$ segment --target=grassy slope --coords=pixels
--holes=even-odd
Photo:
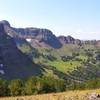
[[[54,67],[58,70],[65,73],[68,71],[70,71],[74,70],[75,67],[80,65],[81,64],[77,61],[70,61],[66,62],[60,61],[56,61],[52,62],[50,61],[49,60],[48,65],[50,65]]]
[[[100,89],[96,89],[94,90],[76,90],[78,91],[74,90],[76,91],[71,91],[60,93],[45,94],[42,95],[30,96],[14,97],[8,97],[0,98],[0,100],[91,100],[87,98],[91,97],[88,95],[95,93],[100,94]]]
[[[93,77],[96,71],[96,70],[100,70],[99,68],[94,67],[96,66],[100,67],[97,64],[98,63],[96,60],[96,64],[94,64],[92,62],[92,66],[95,66],[93,67],[90,66],[90,64],[87,68],[83,67],[86,66],[82,63],[87,62],[85,63],[89,62],[86,60],[90,58],[86,53],[87,52],[92,52],[93,54],[93,56],[91,57],[94,61],[95,57],[95,53],[96,51],[100,51],[100,47],[99,47],[92,45],[85,45],[81,47],[77,45],[73,44],[66,44],[68,45],[64,45],[62,48],[58,49],[47,48],[35,47],[35,49],[31,49],[33,48],[26,45],[23,45],[21,48],[23,52],[23,53],[30,54],[32,54],[29,56],[31,56],[33,61],[37,64],[42,64],[42,68],[44,69],[44,65],[48,66],[45,68],[46,74],[47,76],[47,73],[53,75],[54,75],[53,71],[52,70],[56,69],[56,70],[65,74],[69,74],[70,71],[71,79],[73,76],[76,80],[77,77],[79,79],[82,74],[84,73],[84,76],[82,77],[86,77],[83,79],[91,78]],[[65,55],[70,56],[72,56],[72,53],[78,53],[80,54],[73,59],[71,59],[67,61],[63,61],[61,60],[61,56],[67,56]],[[56,60],[52,61],[47,58],[41,55],[47,55],[49,54],[56,58]],[[76,58],[80,59],[82,61],[78,61]],[[38,57],[34,57],[36,56],[34,54],[39,55]],[[97,73],[96,77],[99,76],[99,73]],[[51,67],[54,69],[48,70]],[[44,71],[43,73],[45,73]],[[33,58],[32,56],[33,55]]]
[[[81,61],[72,61],[72,60],[65,62],[61,60],[60,56],[63,55],[72,55],[73,52],[78,52],[83,51],[79,49],[79,46],[71,44],[67,44],[69,45],[65,45],[60,49],[55,50],[57,49],[53,49],[49,50],[49,52],[48,51],[48,50],[44,49],[46,48],[40,48],[38,49],[40,53],[50,53],[52,55],[58,59],[54,61],[51,61],[42,57],[40,57],[40,58],[35,60],[37,64],[38,62],[39,64],[39,62],[48,66],[48,65],[54,67],[59,71],[66,73],[68,71],[73,71],[77,66],[81,66]],[[77,57],[81,59],[83,60],[88,58],[87,57],[87,56],[80,54],[81,55]]]

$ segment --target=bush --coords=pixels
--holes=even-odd
[[[8,94],[7,81],[5,80],[0,79],[0,96],[7,96]]]
[[[22,94],[23,86],[23,82],[21,80],[17,79],[18,80],[11,80],[8,86],[9,91],[11,96],[17,96]]]

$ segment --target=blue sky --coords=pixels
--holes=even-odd
[[[100,39],[100,0],[0,0],[0,20],[8,20],[11,24],[12,26],[17,27],[33,27],[46,28],[51,30],[56,35],[63,35],[68,36],[66,35],[71,35],[77,38],[84,39]]]

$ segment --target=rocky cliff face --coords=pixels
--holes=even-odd
[[[0,78],[11,79],[19,78],[23,78],[27,77],[31,75],[37,75],[41,73],[40,70],[37,65],[33,64],[31,60],[16,47],[16,43],[15,43],[13,38],[8,35],[7,34],[4,28],[4,23],[0,22]]]
[[[17,41],[21,39],[29,40],[28,43],[29,41],[32,46],[36,46],[36,44],[41,46],[42,47],[46,47],[44,46],[56,48],[61,48],[62,45],[58,39],[50,30],[46,29],[32,28],[15,28],[11,27],[8,21],[1,21],[2,24],[3,22],[5,29],[5,30],[7,33],[9,35],[15,39],[16,40],[18,40],[15,42],[19,42]],[[36,42],[34,45],[34,40]]]
[[[58,38],[61,43],[64,44],[73,44],[82,45],[83,43],[81,40],[73,38],[74,37],[68,36],[59,36]]]
[[[3,20],[3,21],[0,22],[1,23],[4,25],[4,29],[7,34],[15,40],[16,44],[19,44],[27,42],[33,47],[37,47],[37,46],[41,47],[45,48],[44,47],[48,48],[49,47],[56,49],[58,49],[62,47],[62,45],[67,44],[76,44],[82,46],[80,45],[89,44],[96,44],[98,45],[99,44],[100,46],[99,41],[94,40],[90,41],[83,41],[79,39],[76,39],[70,36],[62,36],[56,37],[51,31],[47,29],[34,28],[30,27],[32,28],[17,28],[11,27],[11,26],[8,21]]]
[[[66,36],[60,36],[58,37],[59,41],[63,44],[72,43],[74,44],[75,40],[73,37],[69,36],[65,37]]]
[[[98,41],[94,40],[83,40],[85,41],[78,39],[76,39],[70,36],[59,36],[58,39],[62,44],[75,44],[80,46],[89,44],[90,45],[99,45],[100,47],[99,40]]]

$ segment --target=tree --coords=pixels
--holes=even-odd
[[[8,89],[7,86],[7,81],[5,80],[0,79],[0,96],[6,96],[7,94]]]
[[[11,96],[17,96],[22,94],[23,87],[23,83],[22,80],[17,79],[15,80],[11,80],[11,81],[8,86],[10,93]]]
[[[43,78],[42,76],[43,88],[42,86],[42,91],[46,93],[53,92],[59,92],[64,91],[66,87],[64,81],[58,78],[50,77],[52,76],[44,76]]]
[[[26,81],[25,86],[25,88],[26,94],[31,95],[32,94],[36,94],[40,92],[41,91],[41,87],[40,78],[38,77],[31,77]]]
[[[53,81],[55,88],[56,92],[60,92],[65,91],[66,87],[64,80],[60,79],[56,79]]]

